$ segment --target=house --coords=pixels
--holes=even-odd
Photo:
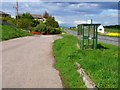
[[[0,11],[0,18],[5,17],[11,17],[11,15],[4,12]]]
[[[39,14],[40,15],[36,14],[32,14],[32,15],[35,20],[39,20],[40,21],[45,22],[46,20],[43,16]]]
[[[35,20],[36,20],[40,21],[45,22],[46,20],[42,15],[38,14],[31,14],[34,19]],[[23,15],[21,14],[18,15],[19,17]]]
[[[104,33],[104,29],[103,25],[100,25],[97,29],[98,32],[103,33]]]

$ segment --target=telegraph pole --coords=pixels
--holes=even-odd
[[[16,24],[18,27],[18,0],[16,2]]]

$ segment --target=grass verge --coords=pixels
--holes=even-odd
[[[31,34],[26,31],[23,31],[13,26],[9,25],[0,25],[0,40],[6,40],[14,38],[22,37],[26,36],[30,36]]]
[[[70,56],[73,52],[77,50],[76,46],[76,42],[79,40],[75,39],[77,38],[71,35],[64,35],[64,38],[62,39],[57,40],[54,42],[54,46],[53,47],[54,53],[56,60],[56,67],[60,72],[62,80],[63,78],[64,86],[67,88],[85,88],[84,83],[83,85],[82,78],[78,75],[80,74],[76,71],[77,69],[75,64],[74,61],[70,60]]]
[[[78,39],[75,37],[71,35],[65,35],[64,38],[57,40],[54,42],[54,46],[53,47],[54,53],[56,60],[56,68],[60,71],[65,87],[70,88],[85,88],[84,84],[80,76],[77,72],[77,71],[76,67],[75,62],[81,63],[80,64],[85,70],[85,71],[95,83],[96,84],[98,88],[117,88],[118,86],[118,47],[112,45],[104,44],[102,43],[103,46],[107,48],[102,48],[95,50],[81,50],[76,47],[77,42],[78,44]]]

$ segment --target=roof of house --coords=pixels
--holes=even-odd
[[[38,14],[31,14],[34,19],[43,19],[44,17],[42,15]],[[22,14],[19,14],[19,16],[22,16]]]
[[[11,16],[9,15],[11,14],[8,14],[2,11],[0,11],[0,15],[4,15],[2,14],[7,15]]]
[[[32,14],[33,18],[38,19],[42,19],[45,18],[41,15],[36,14]]]

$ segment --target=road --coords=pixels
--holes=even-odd
[[[0,41],[0,90],[2,89],[2,43]]]
[[[39,36],[32,36],[20,38],[10,40],[2,42],[2,88],[62,88],[62,82],[60,78],[59,73],[54,67],[54,58],[52,50],[52,42],[59,37],[55,35],[48,35],[44,36],[43,35]]]
[[[99,34],[98,39],[99,42],[104,42],[105,43],[114,45],[118,46],[118,41],[119,43],[120,38],[113,37],[101,36]],[[65,29],[66,32],[75,36],[77,36],[77,31],[73,31],[71,30]]]

